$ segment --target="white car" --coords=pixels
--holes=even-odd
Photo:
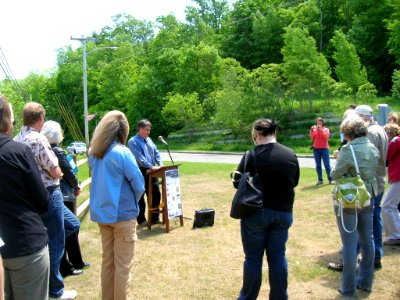
[[[72,142],[67,148],[67,149],[70,153],[74,153],[74,149],[76,154],[85,154],[86,152],[86,144],[82,142]]]

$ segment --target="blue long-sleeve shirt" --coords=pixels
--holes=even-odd
[[[140,171],[133,155],[128,148],[113,141],[102,160],[89,155],[89,165],[92,171],[92,180],[90,194],[90,216],[92,221],[107,224],[129,220],[137,217],[139,213],[139,208],[138,203],[145,190],[143,177]]]
[[[128,142],[128,146],[132,153],[134,154],[137,164],[142,168],[150,169],[156,165],[162,166],[161,156],[156,146],[153,142],[149,136],[145,141],[139,134],[134,135]]]

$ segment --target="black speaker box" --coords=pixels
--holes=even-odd
[[[200,227],[209,226],[213,226],[214,224],[215,211],[216,210],[207,208],[205,209],[196,210],[195,213],[194,219],[193,228]]]

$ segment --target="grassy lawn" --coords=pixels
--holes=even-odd
[[[190,163],[183,162],[180,168],[180,181],[181,185],[184,217],[190,218],[185,220],[185,227],[180,227],[178,222],[170,220],[171,231],[168,235],[161,225],[154,226],[150,231],[146,228],[138,229],[138,240],[135,251],[135,260],[132,272],[131,294],[133,299],[236,299],[242,283],[242,275],[243,253],[241,244],[239,222],[229,217],[230,206],[234,191],[228,174],[237,166],[225,164]],[[294,209],[294,221],[287,246],[287,254],[289,266],[289,299],[342,299],[337,292],[340,284],[340,273],[329,271],[326,267],[327,263],[339,260],[340,239],[332,207],[331,195],[332,185],[315,186],[316,178],[315,169],[302,169],[300,183],[296,190],[296,197]],[[80,238],[84,259],[92,264],[81,276],[68,277],[65,281],[66,289],[77,288],[79,299],[100,299],[101,242],[98,227],[86,216],[81,225]],[[398,271],[400,247],[392,246],[384,246],[383,268],[375,273],[373,291],[370,295],[358,292],[359,299],[399,299]],[[194,211],[203,208],[215,208],[215,226],[206,228],[192,229]],[[263,269],[263,282],[259,299],[268,299],[269,288],[267,263]]]

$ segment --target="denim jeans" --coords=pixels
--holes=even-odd
[[[332,181],[332,179],[330,176],[331,169],[330,164],[329,149],[314,149],[313,152],[314,157],[316,165],[316,169],[318,177],[318,181],[323,181],[322,170],[321,159],[322,159],[326,172],[328,180],[328,181]]]
[[[288,299],[287,289],[288,267],[285,254],[286,250],[286,243],[288,239],[288,231],[293,221],[293,216],[291,212],[278,211],[265,208],[246,218],[241,220],[241,230],[242,242],[245,255],[243,278],[243,285],[238,299],[242,300],[247,299],[257,299],[262,281],[262,269],[264,250],[267,257],[269,277],[270,291],[269,299],[273,300]]]
[[[59,270],[61,260],[64,250],[65,233],[64,228],[64,210],[63,197],[60,188],[53,188],[49,187],[48,189],[50,193],[49,206],[48,211],[43,216],[43,221],[48,233],[49,239],[50,270],[49,287],[49,295],[56,298],[61,296],[64,291],[64,282]]]
[[[373,210],[372,205],[357,211],[357,226],[355,231],[350,233],[346,232],[343,227],[340,215],[338,217],[338,208],[336,205],[334,209],[342,242],[342,254],[343,266],[341,292],[346,295],[354,295],[356,291],[356,287],[370,291],[372,287],[374,268],[374,247],[372,223],[373,223]],[[343,222],[347,230],[351,231],[356,226],[356,212],[352,209],[343,209]],[[359,242],[362,255],[358,271],[358,276],[356,271],[357,261],[357,242]]]
[[[80,223],[77,217],[63,204],[64,224],[65,236],[66,238],[73,234],[74,232],[78,232],[80,228]]]
[[[382,233],[383,223],[382,225],[381,210],[381,202],[384,193],[382,192],[373,199],[374,208],[373,211],[373,235],[375,247],[375,260],[381,260],[383,253]]]

